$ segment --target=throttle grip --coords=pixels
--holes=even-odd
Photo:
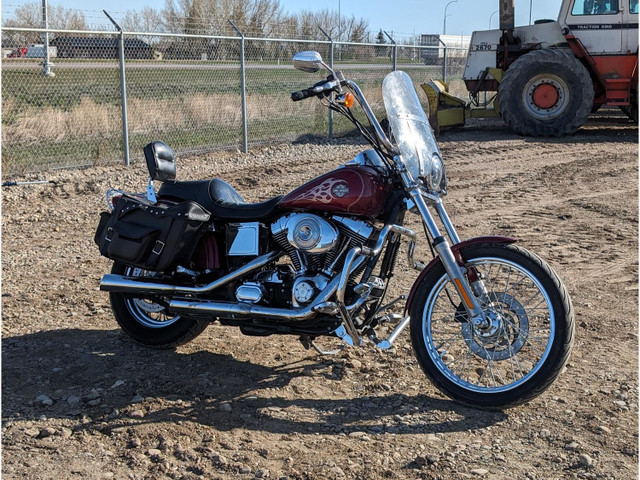
[[[310,97],[316,94],[313,90],[312,88],[298,91],[291,93],[291,97],[292,101],[296,102]]]

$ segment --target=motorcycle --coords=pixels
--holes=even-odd
[[[102,213],[95,239],[101,253],[114,261],[112,271],[101,278],[100,289],[109,292],[112,311],[121,329],[138,343],[157,348],[172,348],[193,340],[212,322],[238,327],[244,335],[263,336],[282,334],[299,336],[304,345],[326,355],[338,352],[317,345],[322,337],[338,338],[342,346],[361,346],[368,340],[381,349],[389,349],[409,324],[412,346],[421,368],[437,388],[454,400],[476,408],[503,409],[524,403],[544,392],[558,376],[569,358],[575,328],[572,304],[566,288],[551,267],[539,257],[516,245],[514,237],[488,236],[461,240],[442,203],[448,184],[441,154],[409,75],[398,70],[387,75],[381,87],[390,131],[384,131],[358,85],[327,66],[317,52],[299,52],[293,57],[294,68],[314,74],[324,67],[330,75],[311,87],[291,94],[293,102],[316,96],[324,106],[349,118],[372,147],[338,168],[322,175],[286,194],[260,203],[247,203],[233,187],[219,178],[197,181],[177,181],[175,155],[165,143],[155,141],[143,148],[150,176],[146,193],[136,194],[111,189],[107,194],[108,211]],[[408,294],[386,302],[386,295],[401,247],[406,238],[408,264],[420,272]],[[407,211],[419,215],[434,258],[426,265],[413,259],[418,234],[403,225]],[[365,126],[352,111],[357,103],[369,124]],[[377,336],[382,326],[389,326],[390,334],[382,339]],[[162,182],[157,193],[153,181]]]

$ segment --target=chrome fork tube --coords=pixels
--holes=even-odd
[[[454,226],[449,217],[444,207],[440,198],[436,198],[434,201],[434,205],[437,212],[449,237],[454,245],[461,242],[458,236]]]
[[[451,282],[455,288],[469,317],[474,325],[483,326],[485,322],[483,311],[469,284],[462,268],[457,262],[448,241],[441,233],[430,211],[419,187],[404,168],[400,168],[400,174],[408,192],[422,219],[429,234],[433,239],[435,249]],[[443,222],[449,235],[453,234],[452,241],[459,240],[451,222],[445,211]],[[444,212],[442,205],[438,208],[438,202],[435,202],[438,213]]]

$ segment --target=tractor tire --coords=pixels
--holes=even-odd
[[[561,136],[573,133],[579,129],[586,121],[593,105],[594,95],[593,85],[589,73],[582,63],[569,50],[553,49],[543,49],[530,52],[520,57],[507,69],[499,86],[498,95],[501,116],[508,126],[519,134],[527,136]]]

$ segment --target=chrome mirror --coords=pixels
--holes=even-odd
[[[318,71],[322,67],[329,69],[324,63],[321,56],[318,52],[314,51],[303,51],[295,54],[293,58],[293,65],[295,69],[305,72],[310,73],[314,73]]]

